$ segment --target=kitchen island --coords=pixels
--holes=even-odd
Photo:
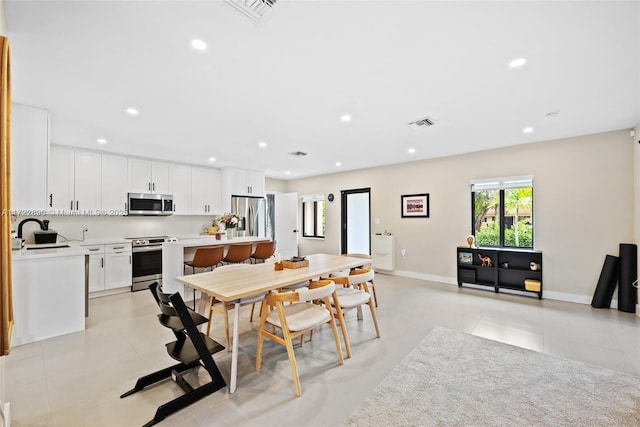
[[[168,293],[179,292],[184,298],[184,285],[175,279],[185,275],[184,268],[184,262],[192,259],[195,252],[196,248],[208,246],[224,246],[226,251],[229,245],[237,243],[254,243],[271,240],[270,238],[253,236],[247,237],[239,237],[231,239],[222,238],[218,240],[213,236],[204,235],[190,238],[181,238],[176,241],[164,242],[162,249],[162,270],[163,292]]]
[[[14,325],[12,333],[12,346],[16,346],[86,329],[85,328],[86,298],[87,294],[85,274],[88,257],[87,250],[76,244],[59,243],[52,245],[28,245],[20,250],[12,251],[13,299]]]

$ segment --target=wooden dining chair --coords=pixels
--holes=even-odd
[[[302,396],[301,388],[293,345],[293,340],[299,337],[303,340],[305,334],[326,323],[331,325],[335,343],[338,360],[341,366],[344,362],[341,346],[330,300],[331,295],[335,292],[335,283],[330,280],[320,280],[314,289],[300,289],[292,292],[272,293],[266,295],[264,304],[261,310],[261,316],[257,347],[256,362],[256,370],[260,370],[262,360],[263,338],[268,338],[286,347],[295,387],[295,396]],[[315,304],[316,299],[322,301],[325,305]],[[292,304],[285,305],[286,301]]]
[[[358,253],[348,253],[346,254],[342,254],[342,256],[361,258],[364,260],[368,260],[368,262],[364,262],[360,268],[372,269],[371,260],[372,260],[372,256],[368,254]],[[371,279],[369,288],[372,293],[376,309],[378,306],[378,302],[375,287],[374,281]]]
[[[226,255],[222,258],[222,262],[229,264],[242,263],[250,259],[252,252],[253,243],[237,243],[229,245]]]
[[[356,269],[351,271],[349,276],[335,277],[330,278],[338,285],[334,297],[331,301],[332,306],[341,328],[348,358],[351,358],[351,348],[344,318],[344,313],[363,306],[365,304],[369,306],[378,339],[380,334],[375,307],[370,294],[368,284],[374,279],[374,271],[367,269]],[[316,286],[314,282],[311,282],[310,287],[312,289]]]
[[[227,351],[231,351],[230,335],[229,328],[229,310],[233,310],[235,306],[235,302],[225,302],[217,300],[213,295],[210,302],[208,319],[206,331],[207,336],[210,334],[211,324],[214,312],[220,313],[224,316],[225,340]],[[267,293],[262,293],[257,295],[243,298],[240,299],[240,307],[251,305],[253,310],[255,303],[262,301]],[[254,266],[247,264],[231,264],[219,267],[215,270],[224,270],[236,269],[251,268]]]

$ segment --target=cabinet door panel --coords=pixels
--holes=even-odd
[[[89,292],[94,292],[104,290],[105,285],[104,278],[104,254],[90,254],[89,257]]]
[[[117,288],[120,287],[131,286],[132,281],[131,256],[130,250],[121,252],[105,253],[105,289]]]
[[[170,172],[171,170],[171,188],[169,194],[173,194],[174,210],[174,214],[189,214],[191,210],[191,167],[183,165],[171,165]]]
[[[70,210],[75,207],[74,200],[75,201],[73,184],[74,178],[74,152],[70,149],[52,146],[50,153],[50,165],[48,178],[49,200],[49,208],[57,210]]]
[[[129,158],[127,159],[128,167],[128,192],[137,193],[147,193],[151,192],[151,162],[147,160]]]
[[[75,151],[75,175],[74,179],[75,199],[75,208],[88,214],[88,210],[94,211],[101,208],[101,156],[99,153],[80,151]]]
[[[152,172],[152,187],[151,192],[158,194],[170,194],[170,164],[166,163],[156,162],[152,162],[151,170]]]
[[[102,176],[101,183],[102,187],[101,202],[101,209],[114,212],[121,211],[126,213],[127,193],[127,175],[123,173],[127,168],[127,157],[114,156],[102,154]]]
[[[13,209],[39,209],[48,208],[47,178],[49,145],[49,133],[48,110],[17,104],[12,104],[11,131],[11,162],[12,166],[11,193],[11,203]]]

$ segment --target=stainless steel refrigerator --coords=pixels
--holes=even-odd
[[[239,214],[240,220],[238,227],[239,236],[249,236],[266,237],[266,225],[267,221],[266,214],[266,199],[262,197],[231,196],[231,212]]]

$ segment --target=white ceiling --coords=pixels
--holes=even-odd
[[[261,22],[254,23],[221,1],[60,1],[4,0],[11,49],[13,101],[49,109],[51,116],[51,143],[216,167],[233,166],[264,170],[269,177],[289,179],[634,127],[640,122],[640,3],[636,1],[498,1],[329,1],[281,0]],[[413,130],[406,123],[430,115],[437,124],[427,129]],[[519,55],[528,58],[526,66],[511,70],[507,63]],[[189,46],[195,37],[208,43],[208,50],[200,53]],[[134,118],[124,112],[127,107],[136,107],[141,113]],[[310,153],[304,159],[287,154],[295,150]],[[349,124],[339,121],[342,114],[353,116]],[[559,111],[557,118],[545,119],[546,112]],[[521,132],[527,126],[535,128],[531,135]],[[107,138],[108,144],[96,144],[97,138]],[[258,148],[259,140],[269,143],[266,148]]]

